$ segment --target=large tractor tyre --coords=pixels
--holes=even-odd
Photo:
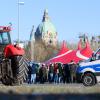
[[[84,87],[85,86],[92,86],[96,84],[96,81],[95,76],[91,73],[88,73],[84,74],[84,75],[82,79]]]
[[[13,76],[13,84],[15,85],[19,85],[26,81],[28,74],[27,75],[28,70],[27,63],[25,59],[24,60],[23,56],[13,56],[15,57],[11,57],[11,65]]]
[[[5,85],[13,85],[13,79],[11,65],[11,61],[7,59],[8,60],[3,60],[0,64],[0,76],[1,82]]]

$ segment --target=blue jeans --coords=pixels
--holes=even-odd
[[[58,74],[57,72],[54,76],[54,83],[58,83]]]
[[[31,74],[31,84],[36,82],[36,74]]]
[[[49,79],[51,83],[53,80],[53,73],[50,73],[50,79]]]
[[[58,81],[60,84],[61,80],[61,76],[59,76]]]

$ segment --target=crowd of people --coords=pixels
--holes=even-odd
[[[72,83],[76,82],[76,74],[77,64],[76,64],[72,61],[68,64],[56,63],[52,63],[48,65],[44,64],[36,63],[38,64],[32,63],[34,64],[29,64],[28,68],[29,68],[27,81],[29,85],[30,84],[34,84],[38,83],[42,84],[47,82],[50,83],[58,84],[59,83]]]

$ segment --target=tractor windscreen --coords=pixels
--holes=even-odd
[[[0,32],[0,44],[4,45],[12,43],[11,42],[9,32]]]

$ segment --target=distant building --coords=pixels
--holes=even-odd
[[[49,17],[48,15],[48,11],[47,8],[44,12],[43,19],[42,18],[42,23],[40,24],[39,25],[36,30],[35,35],[35,42],[42,41],[47,45],[56,45],[57,43],[57,32]]]
[[[91,41],[91,43],[92,47],[97,48],[99,48],[100,46],[100,36],[92,36]]]

